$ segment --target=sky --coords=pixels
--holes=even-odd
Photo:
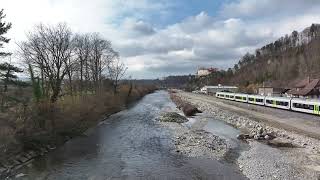
[[[89,32],[98,32],[104,37],[112,42],[114,49],[120,53],[122,61],[128,66],[127,77],[131,76],[135,79],[144,79],[159,78],[171,75],[194,74],[198,67],[216,67],[222,69],[233,67],[246,52],[253,52],[258,48],[296,30],[300,31],[314,23],[320,23],[320,0],[314,0],[190,0],[0,0],[0,8],[3,8],[7,16],[5,20],[13,23],[12,28],[7,35],[11,39],[10,44],[5,46],[6,50],[14,52],[17,48],[16,44],[24,40],[26,33],[39,23],[54,24],[61,22],[67,23],[74,32],[84,33]],[[18,63],[19,59],[13,59]]]

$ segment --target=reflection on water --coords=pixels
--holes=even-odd
[[[208,118],[208,122],[207,123],[204,127],[204,131],[205,130],[212,133],[213,134],[223,138],[227,140],[227,144],[229,148],[229,151],[225,154],[225,159],[227,162],[234,163],[237,159],[242,151],[246,150],[249,148],[248,144],[244,143],[244,142],[237,139],[237,134],[238,136],[241,132],[239,130],[228,124],[223,121],[214,119],[213,118],[209,116],[203,115],[202,117],[200,116],[199,118]]]
[[[70,141],[63,146],[50,153],[44,157],[36,159],[30,166],[23,169],[18,173],[28,174],[20,179],[54,179],[58,180],[71,179],[79,180],[84,179],[96,180],[105,179],[244,179],[238,172],[238,171],[226,164],[213,160],[188,158],[176,153],[174,147],[170,132],[153,120],[157,116],[163,111],[167,111],[175,107],[169,98],[167,92],[163,91],[159,91],[145,97],[139,102],[128,110],[115,114],[85,136],[76,138]]]
[[[220,120],[216,120],[211,118],[208,121],[208,122],[204,128],[205,130],[214,134],[222,137],[226,139],[237,140],[236,138],[239,133],[240,135],[240,131],[237,129],[231,126]]]

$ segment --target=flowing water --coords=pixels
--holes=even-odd
[[[39,179],[62,180],[66,179],[75,180],[89,179],[90,180],[115,179],[219,179],[245,179],[234,166],[226,163],[208,159],[189,158],[177,153],[174,148],[171,132],[154,120],[162,111],[175,108],[166,91],[158,91],[146,96],[140,101],[127,110],[118,113],[105,120],[97,127],[89,131],[85,136],[76,138],[68,142],[63,146],[32,162],[29,166],[22,169],[18,172],[26,175],[17,179],[30,179],[35,180]],[[215,126],[216,123],[212,125],[217,132],[221,127]],[[208,123],[209,131],[211,125]]]

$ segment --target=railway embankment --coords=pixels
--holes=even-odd
[[[319,117],[305,114],[259,106],[254,106],[243,103],[231,102],[225,100],[221,100],[211,96],[195,94],[183,92],[178,92],[175,94],[182,99],[197,107],[202,111],[210,114],[212,118],[224,121],[242,131],[237,138],[242,139],[248,143],[250,148],[246,151],[243,151],[237,160],[237,163],[244,175],[251,179],[318,179],[320,174],[320,140],[319,136],[320,124]]]

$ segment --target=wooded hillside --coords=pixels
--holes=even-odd
[[[228,84],[237,85],[245,88],[262,85],[264,82],[276,87],[290,88],[297,80],[305,78],[309,76],[311,78],[320,78],[320,25],[316,24],[313,24],[301,32],[294,31],[289,35],[282,37],[276,41],[256,50],[255,54],[248,53],[244,55],[234,67],[227,70],[221,70],[197,81],[197,82],[194,81],[190,83],[199,86],[206,84],[214,85],[219,84]]]

